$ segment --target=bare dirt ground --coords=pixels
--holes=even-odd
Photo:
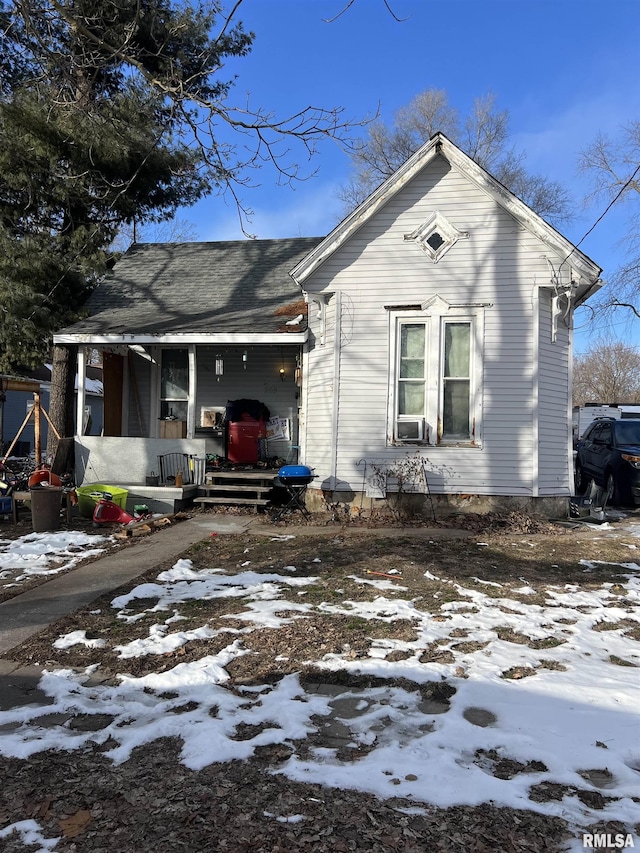
[[[211,765],[194,773],[179,762],[179,742],[165,738],[136,750],[128,761],[116,766],[103,754],[112,744],[91,744],[76,752],[49,750],[25,760],[0,758],[4,802],[0,806],[0,827],[35,817],[48,837],[61,837],[54,853],[222,851],[233,853],[342,853],[348,851],[423,853],[560,851],[571,833],[565,821],[529,811],[491,806],[421,809],[413,813],[414,803],[396,798],[382,801],[363,793],[296,783],[269,772],[292,753],[288,744],[259,747],[251,759]],[[609,581],[614,586],[622,576],[620,565],[601,566],[596,577],[585,572],[584,559],[623,564],[634,558],[624,524],[605,528],[551,524],[516,513],[509,516],[457,517],[440,522],[473,531],[470,538],[452,539],[372,536],[366,522],[346,525],[326,517],[326,536],[305,536],[305,524],[297,524],[294,538],[248,534],[209,538],[184,553],[195,569],[221,565],[228,572],[239,572],[249,558],[253,572],[275,572],[295,563],[298,575],[317,577],[305,596],[305,602],[331,601],[339,587],[341,600],[362,600],[377,593],[357,582],[356,578],[401,578],[405,597],[432,601],[435,620],[454,580],[490,595],[494,583],[516,600],[524,581],[536,590],[552,584],[576,584],[586,591]],[[256,630],[245,639],[252,652],[229,664],[230,691],[245,685],[274,682],[295,671],[310,682],[318,676],[309,662],[349,646],[355,659],[367,656],[372,643],[383,638],[410,639],[414,631],[410,621],[376,622],[318,612],[311,618],[294,621],[276,631]],[[9,654],[20,663],[83,669],[99,662],[103,683],[115,683],[124,665],[113,649],[140,636],[156,617],[145,612],[135,623],[117,619],[110,604],[114,597],[172,567],[173,560],[54,625]],[[137,676],[169,670],[177,664],[218,653],[228,639],[217,637],[187,643],[169,654],[131,658],[124,662],[128,673]],[[224,618],[233,626],[234,600],[195,600],[181,608],[183,631]],[[73,647],[57,651],[52,644],[60,635],[82,628],[88,638],[106,639],[106,648]],[[1,842],[6,853],[29,850],[15,834]],[[446,660],[447,653],[436,644],[424,651],[424,662]],[[305,821],[290,825],[264,816],[305,813]],[[429,688],[431,700],[446,702],[448,684]],[[590,829],[610,833],[628,832],[630,828],[605,823]],[[596,809],[598,801],[586,787],[575,794]],[[561,799],[563,792],[549,789],[534,793],[545,800]],[[638,622],[628,621],[628,637],[640,641]],[[336,672],[333,677],[354,687],[357,677]],[[473,650],[474,637],[459,635],[459,641]],[[505,774],[521,772],[521,768],[505,766],[496,770]],[[625,522],[640,523],[640,512],[634,511]],[[534,676],[536,672],[504,674],[514,678]],[[17,536],[29,531],[20,526],[11,532]],[[536,604],[536,595],[526,595],[527,604]],[[154,600],[144,599],[142,610],[151,607]],[[358,750],[352,750],[349,759],[358,762]],[[0,538],[12,538],[4,525]],[[365,676],[358,683],[373,683]]]

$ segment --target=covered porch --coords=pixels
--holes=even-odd
[[[147,503],[153,511],[177,510],[197,498],[213,472],[276,469],[280,463],[297,459],[301,344],[302,334],[293,334],[275,344],[265,341],[174,344],[140,341],[115,345],[100,344],[104,379],[104,428],[102,436],[83,436],[81,417],[84,410],[84,375],[90,351],[98,349],[98,342],[80,347],[78,357],[79,382],[76,419],[75,464],[77,484],[112,484],[129,490],[129,503]]]
[[[76,476],[79,484],[93,482],[135,487],[136,494],[145,498],[144,488],[181,489],[179,499],[189,499],[210,466],[267,466],[271,460],[295,458],[298,438],[302,353],[308,335],[306,302],[299,287],[288,273],[319,241],[313,237],[281,240],[249,240],[212,243],[134,244],[117,262],[87,301],[88,317],[53,336],[55,345],[78,347],[78,382],[76,424]],[[97,354],[103,363],[104,415],[102,435],[94,437],[82,435],[88,358]],[[155,485],[152,479],[160,474],[160,459],[171,454],[182,454],[189,462],[182,472],[182,487],[176,481],[177,469]],[[256,422],[261,424],[259,436],[248,435]]]

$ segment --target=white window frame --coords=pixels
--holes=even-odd
[[[468,444],[473,441],[474,433],[474,383],[473,379],[474,369],[474,326],[473,317],[449,316],[440,318],[440,355],[438,364],[439,404],[439,422],[438,432],[440,444]],[[469,368],[468,375],[464,380],[469,382],[469,415],[468,430],[465,436],[455,435],[445,436],[444,434],[445,383],[449,377],[445,377],[445,360],[446,328],[450,325],[469,325]]]
[[[158,423],[162,412],[162,403],[169,404],[174,401],[187,404],[186,422],[187,426],[187,437],[193,437],[196,424],[196,408],[195,404],[196,392],[196,346],[191,344],[175,347],[168,346],[154,348],[152,355],[152,367],[155,372],[155,381],[152,380],[155,391],[151,404],[151,410],[156,410],[158,420],[153,421],[159,433]],[[162,379],[163,351],[172,349],[186,350],[188,355],[188,380],[187,395],[183,397],[162,397]]]
[[[387,445],[399,447],[426,446],[430,447],[441,446],[481,447],[482,423],[481,419],[482,401],[482,344],[484,332],[484,311],[482,306],[453,306],[437,297],[418,310],[406,311],[389,311],[389,358],[387,432]],[[464,436],[443,436],[444,379],[444,353],[446,324],[470,324],[469,405],[469,434]],[[425,391],[423,440],[399,440],[397,433],[397,422],[415,421],[416,415],[398,415],[399,400],[401,328],[407,325],[425,324]]]
[[[429,430],[429,424],[427,418],[428,381],[429,369],[428,356],[430,348],[430,325],[428,319],[411,317],[398,318],[396,326],[396,337],[395,374],[394,389],[396,398],[394,409],[395,414],[393,426],[394,439],[400,443],[398,433],[398,423],[412,423],[417,420],[422,421],[419,430],[421,437],[416,440],[403,440],[401,443],[426,443]],[[401,384],[404,380],[400,378],[401,358],[401,338],[403,326],[419,325],[424,327],[425,349],[423,358],[424,368],[424,374],[421,381],[424,387],[424,400],[423,411],[419,413],[401,415],[398,411]],[[408,378],[407,381],[416,381]]]
[[[414,241],[435,265],[453,247],[458,240],[468,238],[469,234],[460,230],[438,211],[434,211],[423,223],[410,234],[405,235],[405,240]],[[429,240],[437,234],[442,242],[435,248],[429,244]]]

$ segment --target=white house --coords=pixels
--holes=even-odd
[[[91,299],[89,318],[55,336],[57,344],[80,344],[80,370],[84,370],[84,349],[100,347],[105,351],[105,426],[110,408],[117,413],[112,436],[120,442],[136,436],[145,443],[144,468],[156,457],[167,406],[167,371],[173,360],[183,376],[178,403],[183,432],[174,440],[195,452],[202,411],[220,409],[236,398],[255,398],[291,426],[278,455],[299,446],[299,461],[316,469],[311,491],[332,499],[359,500],[363,492],[372,499],[402,486],[403,470],[412,469],[410,490],[473,504],[512,501],[529,506],[541,501],[554,512],[572,495],[571,384],[572,314],[600,285],[600,268],[442,135],[438,133],[325,238],[133,247]],[[108,459],[117,477],[116,459],[107,435],[99,439],[77,438],[80,464],[102,479]],[[109,358],[118,358],[118,382],[109,382]]]

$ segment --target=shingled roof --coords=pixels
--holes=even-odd
[[[291,331],[302,332],[306,331],[306,313],[300,310],[301,290],[288,273],[322,238],[294,238],[290,239],[178,243],[134,244],[122,257],[91,296],[87,304],[89,317],[58,333],[55,337],[153,336],[219,333],[232,334],[286,334]],[[296,325],[287,325],[288,320],[298,317],[304,315]]]

